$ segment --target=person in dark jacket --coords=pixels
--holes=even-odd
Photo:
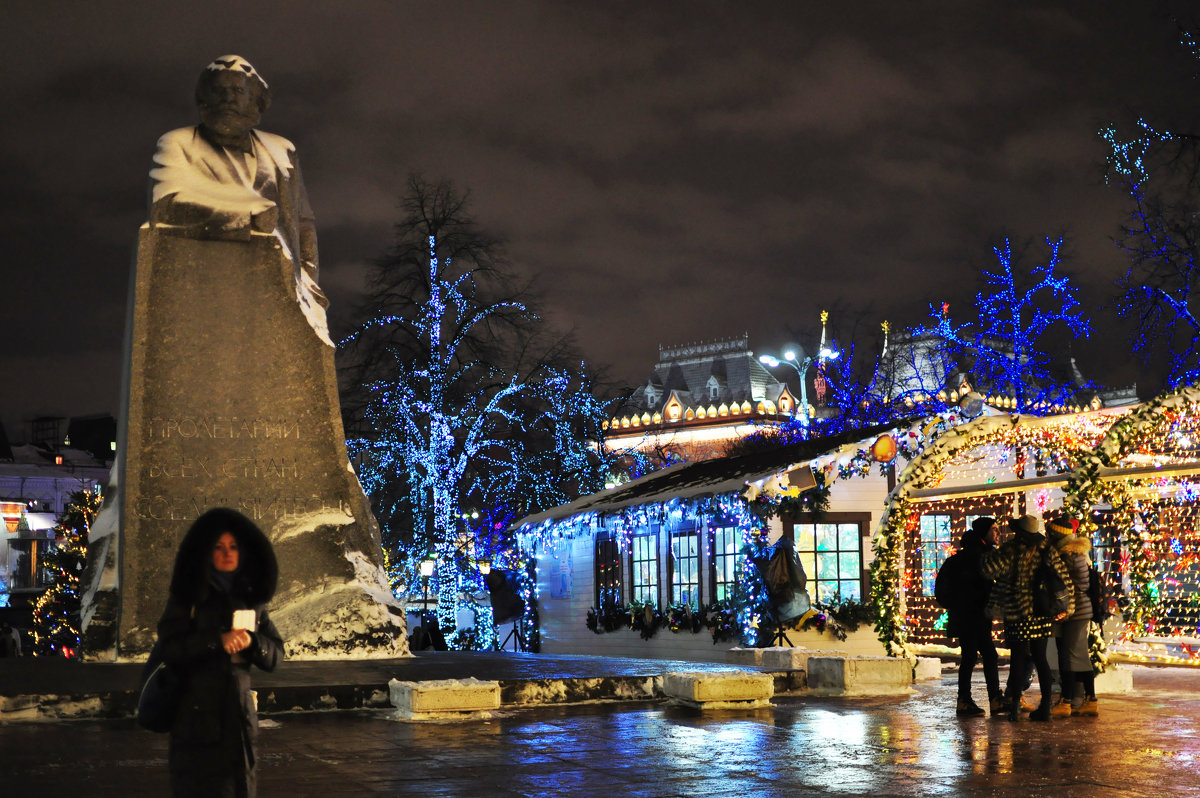
[[[1072,599],[1066,611],[1056,618],[1041,616],[1035,608],[1034,589],[1035,575],[1041,563],[1046,562],[1067,585],[1070,579],[1066,566],[1043,534],[1041,517],[1025,515],[1009,523],[1015,535],[1002,545],[984,554],[982,560],[983,575],[997,582],[1006,598],[1004,612],[1006,634],[1012,641],[1009,678],[1007,688],[1010,720],[1018,720],[1021,694],[1024,690],[1023,675],[1027,659],[1032,658],[1038,675],[1041,703],[1029,716],[1031,720],[1046,721],[1050,719],[1052,681],[1047,656],[1048,641],[1053,623],[1068,618],[1074,608]]]
[[[999,528],[994,517],[981,517],[974,521],[971,528],[961,538],[958,552],[944,563],[938,574],[935,589],[937,601],[947,609],[947,635],[959,639],[961,655],[958,677],[956,716],[980,716],[986,712],[972,700],[971,679],[976,662],[981,661],[992,715],[1006,710],[999,686],[997,652],[992,637],[992,618],[987,613],[992,582],[983,576],[981,566],[984,553],[993,547]]]
[[[273,670],[282,656],[283,643],[265,608],[274,593],[279,572],[270,541],[252,521],[234,510],[219,508],[206,512],[189,528],[177,552],[166,609],[158,625],[158,637],[164,660],[183,674],[184,691],[170,735],[169,766],[172,795],[176,798],[253,798],[255,791],[257,714],[248,671],[252,664],[267,672]]]

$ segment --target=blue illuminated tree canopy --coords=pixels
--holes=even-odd
[[[467,198],[447,182],[432,184],[416,176],[410,178],[393,249],[375,265],[365,319],[341,344],[350,362],[344,372],[355,433],[347,438],[364,485],[374,503],[394,560],[411,576],[413,563],[430,553],[437,558],[438,616],[447,635],[455,625],[457,598],[464,579],[478,579],[464,567],[468,546],[497,546],[496,533],[516,517],[569,501],[602,486],[608,463],[599,442],[605,403],[595,395],[594,378],[579,360],[568,337],[556,335],[541,322],[530,293],[509,271],[499,241],[479,228],[467,210]]]
[[[1072,339],[1089,338],[1092,328],[1069,278],[1059,271],[1063,258],[1063,239],[1046,238],[1047,255],[1044,262],[1024,269],[1008,238],[992,249],[998,262],[996,270],[982,269],[985,289],[976,295],[975,301],[978,323],[969,349],[975,360],[973,370],[978,381],[990,390],[1016,397],[1018,409],[1035,410],[1043,403],[1070,404],[1076,392],[1082,387],[1069,372],[1063,371],[1061,342],[1065,333]],[[1056,352],[1052,353],[1048,336],[1053,329]],[[957,332],[954,339],[961,340],[963,333]]]
[[[1127,193],[1130,210],[1116,243],[1129,256],[1129,267],[1118,283],[1122,291],[1118,310],[1133,322],[1132,347],[1146,362],[1162,361],[1167,384],[1195,383],[1200,377],[1200,319],[1196,305],[1200,278],[1197,262],[1200,227],[1200,143],[1196,137],[1157,130],[1144,120],[1139,120],[1133,132],[1123,136],[1111,125],[1100,132],[1109,145],[1109,180]]]
[[[1172,386],[1200,381],[1200,313],[1196,296],[1200,283],[1197,261],[1200,238],[1200,136],[1161,128],[1141,118],[1128,131],[1119,130],[1117,125],[1108,125],[1099,132],[1108,146],[1108,180],[1127,194],[1130,212],[1115,243],[1129,256],[1129,268],[1118,282],[1121,292],[1119,311],[1132,321],[1131,343],[1144,362],[1161,366],[1166,383]],[[1176,20],[1181,47],[1200,63],[1200,44],[1190,28]]]

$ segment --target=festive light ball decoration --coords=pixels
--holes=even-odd
[[[878,437],[871,446],[871,453],[874,460],[879,463],[891,463],[896,457],[899,450],[898,445],[895,439],[892,435],[886,434]]]

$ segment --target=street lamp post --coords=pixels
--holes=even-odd
[[[419,568],[423,581],[423,592],[422,615],[423,622],[428,610],[428,582],[434,571],[435,561],[432,557],[428,557],[420,562]]]
[[[806,428],[809,423],[809,406],[807,398],[806,381],[806,372],[814,363],[821,364],[837,359],[839,352],[827,346],[823,342],[819,351],[815,356],[798,357],[795,351],[790,349],[784,352],[782,360],[776,357],[765,354],[759,357],[760,362],[772,369],[785,364],[791,367],[798,375],[800,382],[800,401],[802,408],[801,422]]]

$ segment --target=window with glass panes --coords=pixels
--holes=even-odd
[[[658,605],[658,554],[657,549],[658,537],[657,533],[635,535],[632,539],[631,563],[632,583],[632,601]]]
[[[671,537],[671,555],[670,566],[671,604],[686,604],[698,610],[700,602],[699,555],[699,535],[694,531],[673,533]]]
[[[716,527],[712,532],[711,560],[712,586],[712,601],[728,601],[733,599],[740,572],[740,551],[742,544],[742,533],[738,527]]]
[[[813,601],[863,600],[862,534],[863,522],[855,520],[839,520],[827,516],[822,522],[793,523],[793,538],[800,561],[808,578],[808,591]]]
[[[623,605],[622,594],[621,559],[618,542],[610,533],[601,533],[596,540],[595,563],[595,606],[603,608]]]
[[[920,575],[923,595],[933,596],[937,572],[946,559],[953,553],[954,547],[951,526],[951,516],[947,514],[930,514],[920,516],[919,527],[921,569]]]

